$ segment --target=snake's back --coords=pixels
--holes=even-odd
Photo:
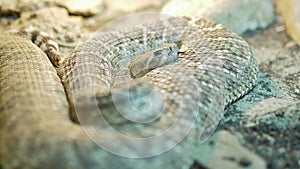
[[[257,63],[249,46],[243,39],[216,23],[203,19],[191,20],[187,18],[172,17],[166,20],[158,20],[142,26],[137,26],[130,29],[105,32],[97,32],[92,38],[82,45],[78,46],[62,63],[58,69],[58,76],[55,69],[44,53],[29,41],[17,36],[5,35],[0,35],[0,82],[1,86],[0,121],[0,157],[3,168],[109,168],[154,168],[187,168],[192,164],[195,157],[194,150],[197,146],[199,135],[206,137],[214,130],[223,113],[225,106],[246,94],[255,84],[258,71]],[[70,120],[69,110],[74,121],[80,121],[77,117],[76,106],[85,107],[96,104],[88,101],[95,99],[100,102],[111,99],[111,89],[115,87],[122,92],[124,88],[119,89],[122,84],[126,84],[128,80],[133,80],[133,86],[130,90],[139,92],[139,87],[145,87],[146,94],[148,85],[164,95],[162,102],[164,108],[162,116],[149,124],[134,124],[123,119],[119,116],[112,116],[119,111],[116,107],[104,105],[103,112],[115,125],[115,129],[123,134],[147,137],[158,136],[165,131],[166,135],[157,142],[151,143],[146,142],[136,146],[146,147],[165,146],[178,143],[177,146],[163,154],[149,158],[141,159],[129,159],[120,157],[103,150],[89,138],[79,125]],[[132,79],[129,68],[130,62],[147,52],[154,50],[167,43],[176,43],[180,52],[177,60],[150,71],[140,78]],[[91,126],[87,124],[86,128],[91,134],[100,135],[106,143],[111,143],[123,151],[131,150],[138,155],[142,153],[156,153],[156,148],[146,149],[141,153],[127,140],[115,135],[111,129]],[[88,121],[97,117],[94,111],[85,111]],[[182,141],[178,136],[184,136],[186,130],[190,135]]]
[[[144,82],[149,82],[165,94],[165,107],[164,115],[173,117],[174,112],[189,103],[188,107],[182,112],[199,112],[203,121],[211,119],[214,122],[207,122],[209,126],[216,126],[223,112],[225,106],[243,96],[254,86],[258,70],[256,61],[250,48],[246,42],[240,37],[234,33],[226,29],[221,25],[214,22],[203,19],[196,19],[176,17],[172,17],[165,19],[155,20],[147,24],[141,25],[128,29],[105,32],[99,31],[89,40],[72,53],[71,57],[67,57],[59,71],[71,104],[85,107],[87,103],[82,102],[82,98],[90,98],[108,94],[116,83],[122,83],[124,81],[132,80],[129,73],[130,62],[145,53],[156,49],[165,44],[175,43],[181,52],[179,55],[179,59],[171,64],[150,71],[141,78]],[[77,120],[78,112],[72,114],[73,119]],[[95,113],[91,113],[87,116],[95,119]],[[177,92],[178,97],[174,96]]]

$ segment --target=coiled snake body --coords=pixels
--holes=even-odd
[[[0,80],[1,84],[0,123],[0,155],[3,168],[120,168],[186,168],[192,164],[195,156],[194,151],[200,139],[205,140],[213,131],[218,123],[226,105],[246,94],[254,85],[257,77],[258,67],[251,50],[245,41],[219,24],[203,19],[192,19],[184,17],[172,17],[165,19],[157,20],[125,30],[98,32],[90,39],[82,45],[78,46],[60,65],[57,72],[43,52],[31,42],[21,37],[12,35],[0,35]],[[171,59],[158,54],[175,51],[176,56]],[[75,122],[80,122],[85,132]],[[125,158],[116,155],[126,156],[135,158]],[[69,110],[73,121],[70,120]],[[101,110],[102,116],[98,118]],[[171,53],[167,56],[175,56]],[[122,115],[118,113],[124,111]],[[108,123],[112,126],[104,125]],[[144,98],[148,99],[145,103]]]

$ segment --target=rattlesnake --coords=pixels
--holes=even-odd
[[[196,155],[194,151],[199,143],[199,139],[204,140],[213,132],[223,113],[225,106],[241,97],[253,88],[257,77],[258,69],[256,61],[250,48],[244,40],[219,24],[205,19],[194,19],[186,17],[170,17],[163,19],[158,19],[145,24],[122,30],[106,31],[98,31],[91,39],[75,48],[71,54],[59,64],[57,71],[41,50],[31,42],[22,37],[14,35],[0,35],[1,110],[0,119],[0,155],[3,168],[121,168],[187,168],[192,164]],[[171,49],[177,53],[174,59],[165,61],[169,64],[158,65],[163,56],[155,57],[157,49],[164,51]],[[153,105],[148,118],[143,119],[143,113],[138,112],[148,108],[149,104],[145,104],[144,98],[148,98]],[[117,113],[122,110],[135,120],[131,121]],[[129,104],[137,106],[138,111],[131,107],[123,96],[131,98]],[[55,65],[60,60],[51,58]],[[76,123],[80,122],[86,132]],[[116,155],[132,157],[127,159]],[[68,118],[70,110],[72,121]],[[99,116],[99,107],[103,116]],[[113,128],[108,127],[107,122],[111,124]],[[146,62],[145,69],[140,70]],[[132,75],[140,77],[132,79]],[[167,49],[163,48],[167,43]]]

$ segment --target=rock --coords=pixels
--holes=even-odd
[[[299,145],[300,127],[299,118],[300,120],[300,102],[288,105],[263,115],[257,119],[252,119],[255,120],[254,125],[247,126],[240,129],[245,146],[255,149],[257,153],[265,159],[269,168],[276,169],[280,169],[284,168],[295,169],[300,167],[299,163],[300,157]]]
[[[90,0],[86,1],[74,0],[67,0],[63,1],[59,0],[5,0],[1,5],[0,17],[1,16],[8,16],[15,15],[19,16],[22,12],[34,11],[45,7],[63,7],[67,9],[69,13],[74,15],[89,16],[100,14],[104,11],[104,7],[103,2],[102,0]]]
[[[67,0],[63,1],[57,0],[57,3],[60,4],[66,8],[69,12],[71,14],[83,16],[88,17],[96,15],[98,15],[104,12],[104,4],[102,0],[88,0],[84,1],[80,0]]]
[[[274,133],[275,132],[281,132],[285,130],[290,130],[299,126],[299,122],[298,120],[300,117],[300,104],[299,100],[289,104],[287,103],[281,103],[284,105],[279,108],[275,110],[270,110],[267,112],[262,112],[261,114],[255,113],[254,116],[250,117],[247,119],[247,123],[244,127],[248,128],[260,126],[260,127],[264,127],[260,130],[263,131],[263,128],[272,128]]]
[[[67,54],[71,51],[73,47],[69,47],[65,48],[63,47],[71,44],[78,43],[83,40],[88,38],[90,35],[87,31],[83,31],[83,18],[76,16],[69,16],[67,9],[56,7],[48,7],[46,8],[37,9],[36,11],[22,12],[19,18],[10,22],[10,23],[4,31],[7,30],[23,29],[30,30],[37,30],[41,31],[46,32],[52,37],[57,40],[60,46],[61,46],[60,51],[64,58]],[[72,45],[75,46],[77,45]]]
[[[285,21],[286,29],[287,27],[287,32],[293,39],[295,41],[300,45],[300,18],[299,20],[300,12],[300,1],[298,0],[276,0],[276,8],[278,12],[282,15]]]
[[[245,38],[248,43],[252,48],[259,63],[261,72],[264,76],[260,77],[256,86],[249,94],[228,108],[226,123],[220,127],[226,129],[230,129],[232,133],[239,136],[247,148],[253,150],[262,157],[266,161],[268,168],[277,169],[287,168],[292,169],[299,168],[299,147],[300,125],[299,121],[300,111],[300,107],[299,100],[300,96],[299,87],[300,71],[299,67],[300,55],[300,48],[292,44],[288,44],[291,40],[285,32],[285,26],[280,14],[277,19],[278,22],[270,27],[266,30],[260,31],[251,36]],[[258,100],[248,107],[249,104],[243,104],[246,100],[251,101]],[[238,119],[234,121],[229,119]]]
[[[279,98],[272,97],[272,98],[265,99],[260,102],[259,102],[248,111],[247,110],[248,118],[254,119],[255,118],[257,120],[261,118],[268,118],[268,116],[271,116],[275,114],[270,112],[272,112],[285,107],[292,104],[294,104],[297,102],[290,100],[286,100]]]
[[[158,12],[158,9],[162,4],[165,1],[147,0],[142,0],[144,1],[136,0],[115,0],[113,1],[109,0],[105,0],[105,5],[107,6],[107,10],[111,12],[109,13],[114,13],[131,14],[135,12],[144,11],[148,9],[149,9],[152,11],[156,9]]]
[[[92,19],[88,20],[86,20],[86,25],[90,28],[88,29],[96,31],[104,25],[111,22],[118,20],[123,17],[134,15],[138,15],[140,11],[141,12],[143,12],[152,11],[148,13],[154,13],[159,12],[161,7],[165,2],[167,0],[142,0],[144,1],[136,0],[113,0],[115,1],[107,0],[103,0],[104,6],[105,6],[105,10],[104,14],[98,15]],[[148,20],[144,18],[143,21],[144,21]]]
[[[196,152],[198,152],[197,163],[204,168],[213,169],[217,168],[228,169],[233,169],[231,168],[240,169],[245,169],[243,168],[252,169],[262,169],[266,168],[266,164],[264,160],[259,156],[247,149],[241,145],[236,137],[227,131],[221,130],[214,134],[215,135],[205,143],[200,145]]]
[[[181,16],[185,15],[189,16],[209,18],[223,24],[225,26],[238,34],[242,34],[249,30],[255,30],[258,28],[265,28],[275,21],[275,14],[273,5],[271,0],[215,0],[194,0],[190,1],[186,0],[176,0],[174,1],[170,1],[163,7],[162,12],[168,14]]]
[[[28,11],[36,9],[44,5],[44,3],[42,3],[38,0],[3,0],[5,1],[0,1],[1,8],[0,9],[0,16],[19,16],[22,10],[23,11]]]
[[[289,120],[292,116],[297,117],[297,115],[292,111],[286,111],[282,114],[279,110],[284,109],[288,110],[288,107],[292,107],[292,109],[294,104],[295,106],[298,102],[290,100],[285,100],[281,98],[277,98],[273,97],[268,99],[263,100],[255,105],[246,113],[248,115],[243,119],[242,120],[245,127],[254,127],[258,125],[258,124],[262,124],[264,122],[269,123],[271,122],[275,124],[271,125],[274,127],[278,125],[279,126],[280,125],[286,127],[290,125],[292,125],[291,121],[293,121],[294,120]],[[286,120],[280,121],[281,119],[277,117],[282,116]],[[294,124],[297,123],[296,119],[294,123]],[[275,112],[280,112],[278,113]]]
[[[261,69],[269,75],[277,84],[280,88],[282,97],[284,97],[288,99],[293,98],[299,100],[300,96],[300,86],[299,82],[300,78],[300,69],[299,65],[300,61],[300,50],[299,46],[295,46],[292,44],[287,44],[292,40],[286,35],[285,31],[278,31],[278,27],[280,27],[283,25],[281,16],[278,16],[278,23],[269,29],[258,34],[253,38],[245,38],[253,50],[256,58],[257,59]],[[282,28],[279,29],[282,30]]]
[[[297,43],[293,41],[290,41],[286,43],[285,46],[286,49],[293,49],[297,47]]]

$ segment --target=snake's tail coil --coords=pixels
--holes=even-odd
[[[37,168],[71,168],[76,169],[89,168],[93,169],[106,168],[118,169],[121,165],[124,169],[139,168],[149,165],[158,168],[162,167],[167,169],[178,168],[183,164],[180,162],[174,162],[174,159],[184,159],[192,164],[191,151],[187,151],[187,156],[183,157],[177,152],[188,148],[192,149],[191,142],[184,141],[186,146],[178,149],[172,150],[157,157],[141,159],[133,159],[120,157],[104,150],[98,145],[93,142],[89,136],[94,135],[98,135],[109,144],[125,151],[134,151],[134,147],[130,147],[120,139],[111,134],[111,131],[102,129],[95,131],[90,126],[84,129],[91,131],[88,136],[84,131],[82,127],[70,121],[69,114],[69,107],[63,87],[55,69],[43,51],[29,41],[17,36],[12,36],[0,35],[0,81],[1,85],[0,96],[0,156],[1,167],[5,169],[14,168],[22,168],[26,169]],[[151,151],[146,148],[144,146],[144,150]]]
[[[36,30],[27,30],[23,29],[25,30],[13,31],[6,32],[8,33],[8,34],[21,36],[22,37],[31,41],[36,45],[43,51],[45,52],[50,60],[54,66],[58,67],[60,64],[62,59],[60,54],[59,53],[59,46],[57,42],[48,34],[44,32]]]
[[[0,72],[1,76],[0,80],[1,86],[0,93],[0,133],[1,137],[0,142],[0,160],[3,168],[33,168],[44,168],[47,161],[47,168],[72,168],[73,165],[83,168],[88,168],[83,163],[79,164],[82,159],[77,159],[75,154],[79,153],[83,153],[82,148],[84,147],[95,148],[94,152],[98,151],[97,146],[93,144],[79,126],[72,123],[69,119],[68,104],[64,90],[56,71],[43,51],[29,41],[21,37],[14,36],[0,35]],[[94,163],[92,159],[90,156],[89,163]],[[79,141],[75,137],[81,138]]]

